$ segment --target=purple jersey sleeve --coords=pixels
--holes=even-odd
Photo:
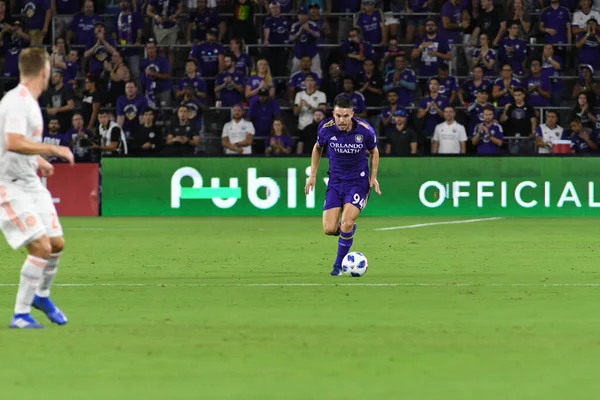
[[[320,124],[318,128],[317,135],[317,143],[319,147],[325,147],[327,143],[326,130],[325,124],[326,125],[331,126],[329,123],[334,120],[323,120]]]
[[[536,136],[539,137],[543,137],[543,135],[542,130],[540,125],[538,125],[538,127],[536,129]]]
[[[124,106],[125,101],[124,96],[122,96],[117,99],[116,109],[117,115],[118,116],[124,116]]]
[[[428,102],[429,99],[424,97],[420,99],[419,104],[419,108],[425,110],[427,108]]]
[[[368,133],[366,136],[365,141],[366,148],[370,151],[377,147],[377,138],[373,128],[370,124],[369,126]]]

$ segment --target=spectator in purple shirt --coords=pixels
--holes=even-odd
[[[225,64],[225,71],[219,74],[217,77],[214,90],[217,99],[221,101],[221,107],[231,107],[236,104],[241,102],[244,89],[244,77],[235,71],[235,56],[226,53],[224,60]]]
[[[341,50],[346,57],[344,67],[344,71],[345,75],[355,78],[363,71],[363,63],[365,59],[375,60],[376,58],[375,53],[371,44],[362,40],[361,35],[361,30],[359,27],[355,27],[350,30],[349,39],[344,41],[341,45]]]
[[[88,45],[84,55],[85,59],[91,59],[90,66],[90,73],[95,76],[99,77],[103,70],[105,61],[110,61],[111,56],[116,52],[116,44],[113,38],[105,34],[105,28],[103,20],[96,22],[94,31],[96,40],[95,42]]]
[[[472,139],[472,143],[477,149],[477,154],[482,155],[499,154],[502,146],[504,137],[502,128],[500,124],[494,122],[495,116],[495,111],[493,106],[486,106],[483,110],[483,117],[484,121],[475,127],[474,135]]]
[[[75,44],[85,46],[92,46],[96,41],[95,29],[96,23],[102,21],[101,17],[94,14],[94,2],[91,0],[85,0],[83,8],[83,12],[75,15],[69,25],[66,37],[67,43],[73,43],[73,35],[75,35]]]
[[[466,9],[465,11],[466,6],[464,1],[460,0],[447,0],[443,5],[440,13],[442,21],[442,28],[440,31],[447,41],[450,46],[462,43],[461,36],[463,29],[467,29],[470,23]]]
[[[549,80],[542,75],[541,70],[541,61],[537,59],[532,60],[530,65],[531,75],[526,78],[523,85],[527,93],[527,104],[533,107],[546,107],[550,105],[551,87]]]
[[[496,80],[492,89],[492,94],[493,98],[497,103],[498,107],[503,107],[507,104],[512,103],[513,99],[513,93],[514,89],[522,87],[521,81],[513,77],[512,68],[510,64],[503,64],[501,71],[501,77]]]
[[[480,47],[475,49],[472,54],[472,68],[480,66],[484,72],[485,76],[496,76],[495,64],[497,56],[495,50],[490,47],[490,40],[486,33],[482,33],[479,38]]]
[[[571,147],[574,153],[579,154],[586,154],[594,152],[598,149],[597,138],[595,134],[590,132],[590,130],[582,126],[582,122],[580,118],[576,116],[570,121],[571,133],[570,137],[571,143]]]
[[[334,104],[338,98],[343,97],[349,98],[352,102],[353,106],[353,110],[356,117],[361,118],[366,118],[367,114],[366,105],[365,99],[362,93],[354,90],[355,86],[354,78],[349,77],[345,77],[343,83],[344,92],[340,93],[334,100]]]
[[[131,0],[120,0],[120,7],[121,11],[117,18],[117,31],[112,34],[118,46],[141,46],[143,25],[143,21],[141,15],[137,12],[131,10]],[[127,62],[131,75],[131,79],[135,80],[139,79],[140,73],[141,49],[129,48],[123,48],[119,50]]]
[[[288,50],[284,47],[277,46],[289,43],[291,23],[287,18],[281,16],[281,7],[279,1],[273,1],[268,7],[270,14],[265,20],[263,27],[264,39],[263,44],[266,48],[267,52],[267,57],[269,64],[273,66],[273,72],[274,76],[283,76],[287,75],[287,64],[279,61],[288,59]],[[278,81],[278,86],[281,84]]]
[[[159,46],[163,46],[170,47],[176,44],[177,40],[178,29],[177,20],[183,9],[183,5],[181,0],[150,0],[147,9],[147,15],[154,19],[154,35]],[[173,65],[174,59],[174,52],[170,51],[168,56],[170,65]]]
[[[414,101],[414,93],[417,87],[416,79],[416,74],[410,69],[406,67],[406,57],[403,55],[397,55],[394,61],[395,70],[390,72],[386,77],[384,83],[384,91],[387,92],[393,90],[395,90],[398,96],[399,104],[403,107],[411,106]]]
[[[137,93],[137,89],[135,82],[131,81],[126,84],[125,91],[127,92],[117,100],[117,122],[123,129],[127,138],[135,137],[136,134],[140,126],[140,119],[148,106],[148,102],[145,97]]]
[[[51,145],[62,146],[69,146],[72,137],[60,132],[60,128],[61,130],[59,119],[55,116],[49,118],[47,130],[45,130],[43,134],[42,143]],[[52,163],[62,162],[60,158],[56,157],[49,157],[47,160]]]
[[[265,155],[270,156],[285,156],[290,154],[292,150],[293,144],[293,138],[289,135],[287,130],[285,126],[280,118],[276,118],[272,124],[271,134],[268,140],[267,146],[265,150]]]
[[[439,83],[438,93],[443,96],[448,98],[451,105],[453,105],[457,98],[458,92],[458,78],[449,75],[449,68],[447,64],[441,63],[439,66],[438,75],[436,77]],[[427,87],[429,87],[429,82],[432,78],[431,77],[428,81]],[[424,93],[427,94],[428,90]]]
[[[520,76],[524,75],[525,64],[527,57],[527,43],[518,38],[519,32],[519,26],[517,20],[510,23],[508,31],[509,35],[500,41],[500,45],[498,57],[501,64],[510,64],[514,73],[515,74]]]
[[[4,73],[4,77],[19,77],[18,60],[19,56],[22,50],[29,46],[29,35],[23,31],[20,21],[16,20],[10,28],[8,38],[4,43],[6,54]]]
[[[64,37],[68,27],[74,15],[80,12],[82,5],[82,0],[51,0],[51,4],[52,14],[55,15],[55,22],[54,26],[55,32],[55,37]]]
[[[26,22],[30,37],[31,45],[36,46],[41,45],[49,29],[51,20],[52,12],[49,0],[26,0],[22,12],[27,19]]]
[[[554,46],[551,44],[544,44],[542,58],[543,62],[542,67],[542,76],[550,80],[551,86],[551,97],[550,104],[553,106],[559,106],[561,102],[564,91],[562,81],[560,78],[562,69],[564,65],[562,59],[559,57],[554,55]]]
[[[412,51],[411,56],[412,60],[420,59],[419,75],[423,77],[430,77],[436,75],[441,62],[452,60],[452,53],[447,41],[442,35],[438,34],[438,28],[435,18],[428,18],[425,25],[426,34],[423,38],[415,47]]]
[[[393,117],[397,109],[401,108],[398,103],[398,94],[394,91],[388,91],[386,94],[387,106],[382,109],[380,115],[380,120],[384,128],[387,128],[390,123],[393,122]]]
[[[423,132],[426,137],[431,137],[433,134],[436,126],[444,121],[444,114],[443,110],[450,105],[447,98],[439,94],[439,88],[440,84],[438,79],[434,77],[430,79],[429,88],[429,95],[420,99],[419,108],[417,112],[417,119],[424,119],[424,128]]]
[[[216,28],[211,28],[207,33],[207,40],[194,46],[189,54],[189,58],[193,58],[197,60],[201,72],[204,77],[211,78],[216,77],[223,68],[223,61],[225,50],[222,44],[216,41],[218,32]]]
[[[218,41],[222,42],[226,32],[226,27],[225,22],[220,18],[217,8],[207,8],[207,0],[196,0],[197,8],[190,13],[188,17],[188,21],[186,33],[186,37],[188,46],[192,46],[197,42],[201,42],[206,40],[206,33],[210,28],[218,28]]]
[[[188,59],[185,66],[185,75],[179,82],[176,94],[177,99],[183,97],[184,93],[184,89],[187,87],[192,87],[195,92],[195,96],[196,96],[204,100],[206,99],[207,91],[206,81],[202,78],[201,74],[198,73],[197,68],[196,59]]]
[[[375,8],[375,0],[363,0],[363,11],[359,12],[356,19],[356,25],[361,28],[363,40],[370,43],[373,46],[378,48],[379,54],[387,42],[387,31],[384,23],[385,19],[381,10]]]
[[[321,85],[321,78],[315,73],[311,71],[312,60],[310,57],[306,56],[301,59],[301,70],[293,74],[290,78],[288,86],[288,91],[290,103],[294,101],[296,93],[306,89],[305,82],[305,78],[309,75],[313,76],[316,82],[317,91]]]
[[[489,97],[489,92],[482,88],[477,89],[476,100],[469,105],[465,111],[468,117],[467,131],[467,135],[472,138],[476,126],[484,121],[483,114],[483,110],[490,105],[493,109],[493,105],[488,101]]]
[[[149,40],[146,47],[147,58],[141,62],[142,76],[142,80],[147,83],[146,90],[152,92],[156,100],[158,107],[168,107],[170,103],[172,86],[171,79],[171,72],[170,65],[166,58],[158,55],[156,43],[152,40]]]
[[[263,58],[258,60],[256,64],[256,74],[248,78],[246,82],[245,95],[246,99],[249,101],[255,96],[257,95],[260,89],[265,88],[269,89],[270,97],[275,97],[275,90],[273,85],[273,81],[269,65],[266,59]]]
[[[184,89],[184,95],[180,105],[186,106],[188,109],[188,118],[195,123],[200,133],[204,133],[203,113],[207,108],[206,103],[203,99],[196,97],[196,92],[194,88],[189,86]]]
[[[318,25],[313,21],[309,21],[307,10],[302,6],[298,12],[298,21],[292,25],[290,32],[290,42],[294,42],[294,57],[293,57],[291,73],[296,72],[300,67],[300,61],[303,56],[308,56],[312,58],[312,71],[320,75],[322,73],[320,60],[318,52],[317,40],[320,36]]]
[[[281,113],[277,100],[269,97],[269,92],[267,88],[261,89],[256,97],[250,101],[249,109],[247,115],[247,119],[251,120],[255,128],[255,138],[260,138],[265,139],[269,136],[273,122]],[[261,154],[265,151],[265,140],[255,140],[254,145],[254,153]]]
[[[458,96],[460,102],[465,105],[472,102],[476,100],[476,94],[480,88],[486,91],[490,94],[492,90],[493,83],[484,77],[483,70],[480,66],[476,66],[473,70],[473,78],[468,80],[464,83],[462,87],[459,91]]]
[[[242,48],[244,44],[243,40],[239,38],[231,38],[229,45],[229,50],[236,58],[236,71],[242,75],[243,77],[247,77],[251,68],[252,62],[250,56],[246,53],[242,52]],[[277,64],[282,64],[280,59]],[[221,71],[222,69],[218,70]]]
[[[565,7],[561,6],[559,0],[552,0],[551,5],[542,11],[540,19],[540,32],[545,33],[544,38],[544,43],[550,43],[558,45],[571,44],[572,42],[571,18],[569,10]]]
[[[600,33],[598,30],[598,21],[594,18],[590,18],[587,22],[587,28],[586,32],[579,34],[576,40],[576,46],[579,50],[578,55],[578,61],[580,65],[587,64],[592,66],[596,71],[600,66]]]

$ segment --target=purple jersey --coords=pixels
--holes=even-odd
[[[446,17],[450,18],[450,23],[459,24],[462,20],[461,14],[465,7],[462,3],[456,6],[449,0],[447,0],[442,6],[440,14],[441,18]],[[456,44],[460,43],[460,29],[447,30],[443,29],[443,25],[440,21],[440,27],[439,31],[442,36],[446,38],[449,44]]]
[[[308,33],[304,30],[298,37],[295,41],[294,50],[294,57],[300,60],[303,56],[307,56],[311,58],[315,57],[318,54],[317,39],[314,35]],[[292,25],[290,32],[290,36],[296,36],[300,31],[301,25],[298,21]],[[319,31],[318,25],[313,21],[307,21],[309,28],[312,32],[318,33]]]
[[[483,71],[485,76],[496,76],[495,68],[488,69],[482,60],[478,59],[476,66],[481,67]],[[495,50],[489,49],[484,57],[485,61],[489,63],[491,61],[497,59],[497,55]],[[472,58],[479,58],[481,54],[481,48],[477,48],[473,51]]]
[[[273,135],[266,141],[267,147],[273,146],[275,144],[279,144],[280,146],[285,148],[292,147],[294,142],[292,137],[288,135],[283,135],[279,136],[275,135]]]
[[[76,14],[80,11],[81,7],[81,0],[56,0],[56,7],[58,15],[72,15]]]
[[[507,90],[497,101],[497,107],[504,107],[505,105],[513,102],[512,94]],[[503,78],[499,78],[494,82],[494,86],[498,86],[502,90],[508,89],[504,83]],[[510,88],[522,87],[521,81],[515,78],[512,78],[510,84]]]
[[[306,76],[312,76],[315,80],[318,87],[321,85],[321,80],[319,76],[315,73],[311,71],[305,73],[301,70],[296,72],[290,77],[290,81],[288,86],[296,88],[296,92],[303,91],[301,90],[306,90],[305,82]]]
[[[117,18],[117,41],[119,46],[130,45],[135,44],[138,40],[141,42],[142,37],[138,37],[138,31],[143,29],[143,23],[141,15],[136,12],[131,12],[126,15],[120,13]],[[127,48],[123,50],[123,54],[125,57],[139,54],[138,50],[131,48]]]
[[[578,55],[578,60],[579,64],[590,64],[596,71],[600,66],[600,45],[597,40],[595,36],[588,36],[583,46],[579,48]],[[577,41],[581,40],[587,34],[583,33],[578,35],[577,36]]]
[[[571,148],[577,153],[590,153],[594,151],[587,143],[579,134],[573,134],[570,139],[571,139]],[[597,142],[597,136],[593,132],[589,134],[589,139],[593,142]]]
[[[419,75],[425,77],[435,76],[438,72],[439,64],[444,61],[430,53],[436,51],[443,54],[450,52],[448,41],[443,37],[438,34],[433,38],[426,37],[414,46],[416,48],[420,47],[424,43],[428,42],[432,44],[421,50]]]
[[[375,54],[372,46],[367,42],[356,43],[347,39],[341,45],[341,50],[343,54],[348,55],[352,54],[357,55],[362,54],[366,59],[375,60]],[[363,69],[363,62],[359,61],[354,58],[345,57],[344,72],[346,76],[355,77],[361,73]]]
[[[224,55],[225,51],[223,45],[217,42],[210,43],[208,42],[202,42],[194,46],[188,56],[197,60],[200,70],[205,77],[215,77],[218,73],[218,60],[219,56]]]
[[[143,96],[138,94],[134,99],[130,99],[125,95],[120,96],[117,100],[117,107],[116,105],[117,116],[125,116],[124,120],[123,129],[128,138],[137,133],[140,126],[139,118],[148,107],[148,100]]]
[[[254,97],[250,103],[247,117],[252,120],[256,132],[255,136],[265,137],[269,136],[274,119],[281,114],[280,108],[276,100],[269,97],[265,103],[261,103],[258,97]]]
[[[216,9],[203,8],[205,9],[201,11],[196,9],[189,14],[188,19],[188,23],[192,25],[192,29],[195,30],[195,38],[201,42],[206,40],[206,32],[211,28],[218,28],[221,23],[221,19]]]
[[[424,4],[428,2],[428,0],[410,0],[409,2],[409,6],[411,10],[415,13],[422,13],[429,12],[429,8],[425,7],[424,8]]]
[[[415,92],[417,78],[415,72],[410,69],[406,68],[400,73],[399,80],[396,84],[395,81],[395,75],[397,71],[391,71],[386,77],[384,83],[384,89],[386,92],[395,87],[398,95],[398,103],[402,106],[407,106],[414,102],[414,90]],[[406,86],[414,87],[412,89]]]
[[[201,74],[197,73],[194,77],[190,78],[187,74],[183,79],[180,80],[178,86],[178,91],[182,91],[185,87],[191,86],[195,88],[196,92],[206,93],[207,89],[205,80],[201,78]]]
[[[438,93],[443,96],[447,97],[449,99],[451,98],[452,92],[458,92],[458,78],[450,76],[443,80],[438,77],[439,84],[439,88]]]
[[[12,33],[7,41],[6,52],[6,57],[4,73],[4,77],[19,77],[18,60],[19,56],[22,50],[28,46],[29,42],[17,34],[16,33]]]
[[[164,74],[170,74],[170,66],[168,61],[165,57],[157,56],[154,60],[147,59],[143,60],[140,65],[140,69],[143,71],[142,76],[146,76],[145,70],[148,68],[157,73]],[[151,79],[153,83],[154,89],[156,93],[160,93],[166,91],[171,90],[172,86],[171,79]]]
[[[466,110],[468,117],[467,135],[471,138],[474,134],[475,127],[484,121],[483,116],[483,111],[484,107],[490,106],[494,107],[490,102],[484,105],[474,102],[469,105]],[[495,112],[495,116],[497,119],[497,109]]]
[[[264,28],[269,29],[269,44],[287,44],[289,40],[291,24],[287,18],[281,17],[274,17],[270,16],[265,19]]]
[[[566,7],[560,6],[556,9],[548,7],[544,9],[541,14],[541,21],[544,25],[545,28],[555,29],[557,35],[553,36],[548,33],[544,34],[544,43],[561,44],[567,44],[567,24],[570,24],[571,19],[569,10]]]
[[[552,64],[547,60],[545,60],[542,65],[542,76],[547,79],[549,79],[552,86],[552,90],[561,91],[563,90],[562,80],[555,77],[561,76],[560,70],[555,70]],[[560,65],[560,69],[564,68],[563,62],[561,58],[557,56],[553,56],[552,59]]]
[[[466,81],[463,86],[463,90],[465,93],[465,101],[470,103],[476,101],[476,94],[479,89],[482,88],[491,96],[493,84],[490,80],[484,79],[479,85],[475,85],[475,81],[471,80]]]
[[[358,118],[352,118],[352,129],[348,132],[339,130],[335,122],[334,118],[327,118],[320,123],[317,133],[317,144],[321,147],[326,147],[329,159],[329,184],[335,183],[359,181],[362,180],[368,182],[369,176],[368,158],[367,151],[371,151],[376,147],[377,141],[375,133],[372,127],[366,122]]]
[[[71,141],[71,137],[65,134],[58,132],[52,134],[48,131],[44,131],[43,136],[42,143],[51,145],[62,146],[68,146],[70,141]]]
[[[107,48],[101,43],[93,52],[91,57],[90,68],[90,73],[95,76],[99,77],[104,69],[104,61],[110,61],[110,54]],[[105,36],[105,40],[108,44],[114,48],[117,46],[113,38],[109,36]],[[86,50],[91,48],[95,46],[95,43],[88,45]]]
[[[383,23],[384,19],[383,13],[379,10],[375,10],[370,16],[365,12],[360,12],[357,19],[356,24],[358,26],[362,29],[362,36],[363,40],[372,44],[373,45],[377,45],[382,42],[383,35],[381,25]]]
[[[264,79],[258,75],[253,75],[247,79],[246,84],[248,86],[250,86],[251,90],[254,90],[258,88]],[[253,97],[247,99],[249,102]],[[272,86],[267,86],[268,89],[272,88],[270,87]]]
[[[435,108],[431,107],[427,115],[425,115],[424,133],[426,137],[431,137],[433,134],[436,126],[444,121],[443,115],[438,114],[437,110]],[[419,108],[425,110],[427,107],[429,102],[435,101],[438,107],[443,111],[445,107],[450,105],[448,98],[438,95],[435,99],[430,96],[424,97],[420,100],[419,104]]]
[[[227,85],[220,92],[220,98],[222,102],[222,107],[230,107],[242,101],[242,94],[231,85]],[[215,85],[218,86],[222,85],[226,77],[231,77],[232,81],[239,85],[244,85],[244,77],[236,72],[233,73],[229,72],[225,72],[218,75]]]
[[[251,67],[251,60],[248,54],[244,53],[240,53],[237,59],[235,67],[236,72],[245,77],[248,76],[248,72],[250,71]]]
[[[504,137],[503,132],[501,125],[496,123],[492,123],[488,128],[489,136],[483,130],[480,134],[480,139],[477,145],[477,154],[500,154],[500,147],[491,141],[490,137],[492,136],[503,141]],[[475,128],[478,129],[478,126]]]
[[[188,107],[188,118],[195,123],[198,130],[202,130],[203,126],[203,114],[201,105],[206,105],[205,101],[202,99],[196,99],[198,100],[183,101],[179,104]]]
[[[77,76],[79,68],[79,64],[76,62],[66,62],[67,67],[64,71],[64,85],[69,88],[72,88],[73,84],[71,81],[75,80]]]
[[[523,64],[527,57],[527,47],[525,42],[520,39],[512,39],[508,38],[501,39],[499,51],[499,58],[501,62],[510,64],[515,74],[520,75],[524,74]]]
[[[523,85],[526,91],[532,90],[536,85],[540,88],[545,91],[552,92],[550,81],[542,76],[538,77],[528,76],[524,81]],[[545,107],[550,104],[550,100],[540,95],[539,91],[533,91],[527,95],[527,104],[533,107]]]
[[[26,17],[27,26],[29,30],[42,30],[44,25],[45,21],[46,12],[50,10],[50,4],[49,0],[26,0],[23,8],[22,12]]]
[[[160,24],[155,20],[154,21],[155,25],[160,28],[169,29],[176,25],[176,22],[171,21],[167,20],[168,17],[174,15],[177,11],[178,8],[181,3],[181,0],[150,0],[149,5],[151,5],[154,13],[162,17],[164,23]]]
[[[381,110],[380,115],[381,120],[387,119],[388,118],[393,115],[393,113],[391,107],[388,105]],[[400,106],[397,102],[394,112],[400,107]]]
[[[336,98],[345,97],[351,100],[353,105],[353,110],[355,114],[359,114],[363,112],[366,108],[365,98],[364,97],[362,93],[358,92],[355,91],[354,93],[348,94],[344,92],[337,95]]]
[[[76,44],[86,46],[88,48],[94,45],[97,41],[94,30],[96,22],[103,22],[102,18],[96,15],[86,16],[82,13],[78,13],[80,14],[75,15],[70,24],[68,29],[75,33],[76,39]],[[105,37],[109,37],[106,34]]]

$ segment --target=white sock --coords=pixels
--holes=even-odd
[[[59,260],[61,253],[54,253],[50,255],[50,256],[44,269],[43,270],[43,275],[39,287],[36,292],[36,295],[40,297],[50,297],[50,288],[56,274]]]
[[[20,281],[17,294],[15,308],[15,314],[26,314],[30,313],[32,300],[39,285],[43,275],[47,260],[30,255],[29,255],[23,265],[20,276]]]

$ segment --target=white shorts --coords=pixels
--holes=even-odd
[[[43,185],[29,187],[12,183],[0,182],[0,227],[8,243],[13,249],[17,249],[45,235],[50,238],[63,236],[63,231],[50,193]]]

